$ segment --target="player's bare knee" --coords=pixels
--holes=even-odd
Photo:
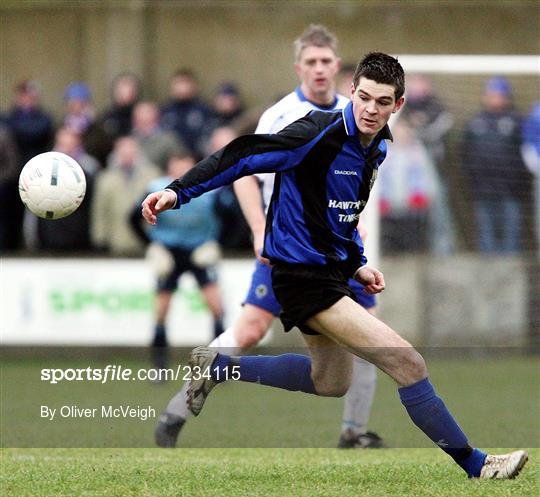
[[[319,396],[332,397],[343,397],[347,392],[350,386],[352,379],[350,375],[343,375],[338,378],[329,378],[323,374],[312,373],[312,379],[316,391]]]
[[[350,385],[344,382],[345,383],[333,384],[315,384],[316,393],[320,396],[331,397],[335,397],[337,398],[342,397],[346,394],[348,390]]]
[[[419,381],[427,377],[427,367],[425,361],[420,353],[414,349],[410,349],[408,352],[407,357],[404,363],[405,372],[407,376],[411,383],[414,382]]]

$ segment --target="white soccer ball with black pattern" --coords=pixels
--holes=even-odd
[[[68,216],[78,208],[84,199],[86,188],[86,181],[84,173],[80,165],[72,158],[65,154],[58,152],[46,152],[38,155],[29,160],[23,168],[19,177],[19,192],[21,199],[28,209],[38,217],[54,220]]]

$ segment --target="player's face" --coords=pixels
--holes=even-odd
[[[295,64],[295,70],[301,82],[303,91],[307,98],[321,104],[330,103],[335,98],[335,79],[340,67],[340,60],[331,48],[327,47],[308,46],[302,52],[300,58]]]
[[[353,104],[353,111],[356,124],[361,134],[370,141],[374,138],[379,131],[386,125],[392,114],[398,111],[404,103],[404,97],[396,100],[394,86],[385,84],[378,83],[372,80],[362,77],[356,87],[351,89],[351,100]]]

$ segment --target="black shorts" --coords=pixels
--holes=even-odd
[[[157,284],[157,290],[162,291],[173,292],[177,289],[180,276],[185,272],[189,272],[193,274],[200,288],[202,288],[209,284],[217,282],[217,273],[214,267],[201,268],[194,265],[191,260],[192,251],[175,248],[167,247],[174,259],[174,266],[171,272],[163,277],[159,278]]]
[[[351,276],[350,272],[337,265],[331,266],[309,266],[297,264],[288,264],[276,263],[272,269],[272,284],[276,297],[282,308],[280,318],[287,333],[292,327],[297,326],[303,333],[311,335],[320,335],[305,324],[307,320],[319,312],[330,307],[344,296],[348,296],[354,300],[354,295],[348,285],[348,280]]]

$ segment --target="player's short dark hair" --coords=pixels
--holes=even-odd
[[[294,41],[294,47],[295,61],[299,61],[302,53],[304,49],[311,46],[320,47],[328,47],[337,55],[337,39],[334,34],[329,31],[325,26],[321,25],[310,24],[305,30],[300,37]]]
[[[370,52],[360,62],[357,67],[353,77],[353,86],[357,86],[361,77],[369,79],[381,84],[386,84],[394,86],[395,90],[395,96],[396,100],[402,97],[405,91],[405,77],[403,68],[396,58],[384,53],[376,52]]]

